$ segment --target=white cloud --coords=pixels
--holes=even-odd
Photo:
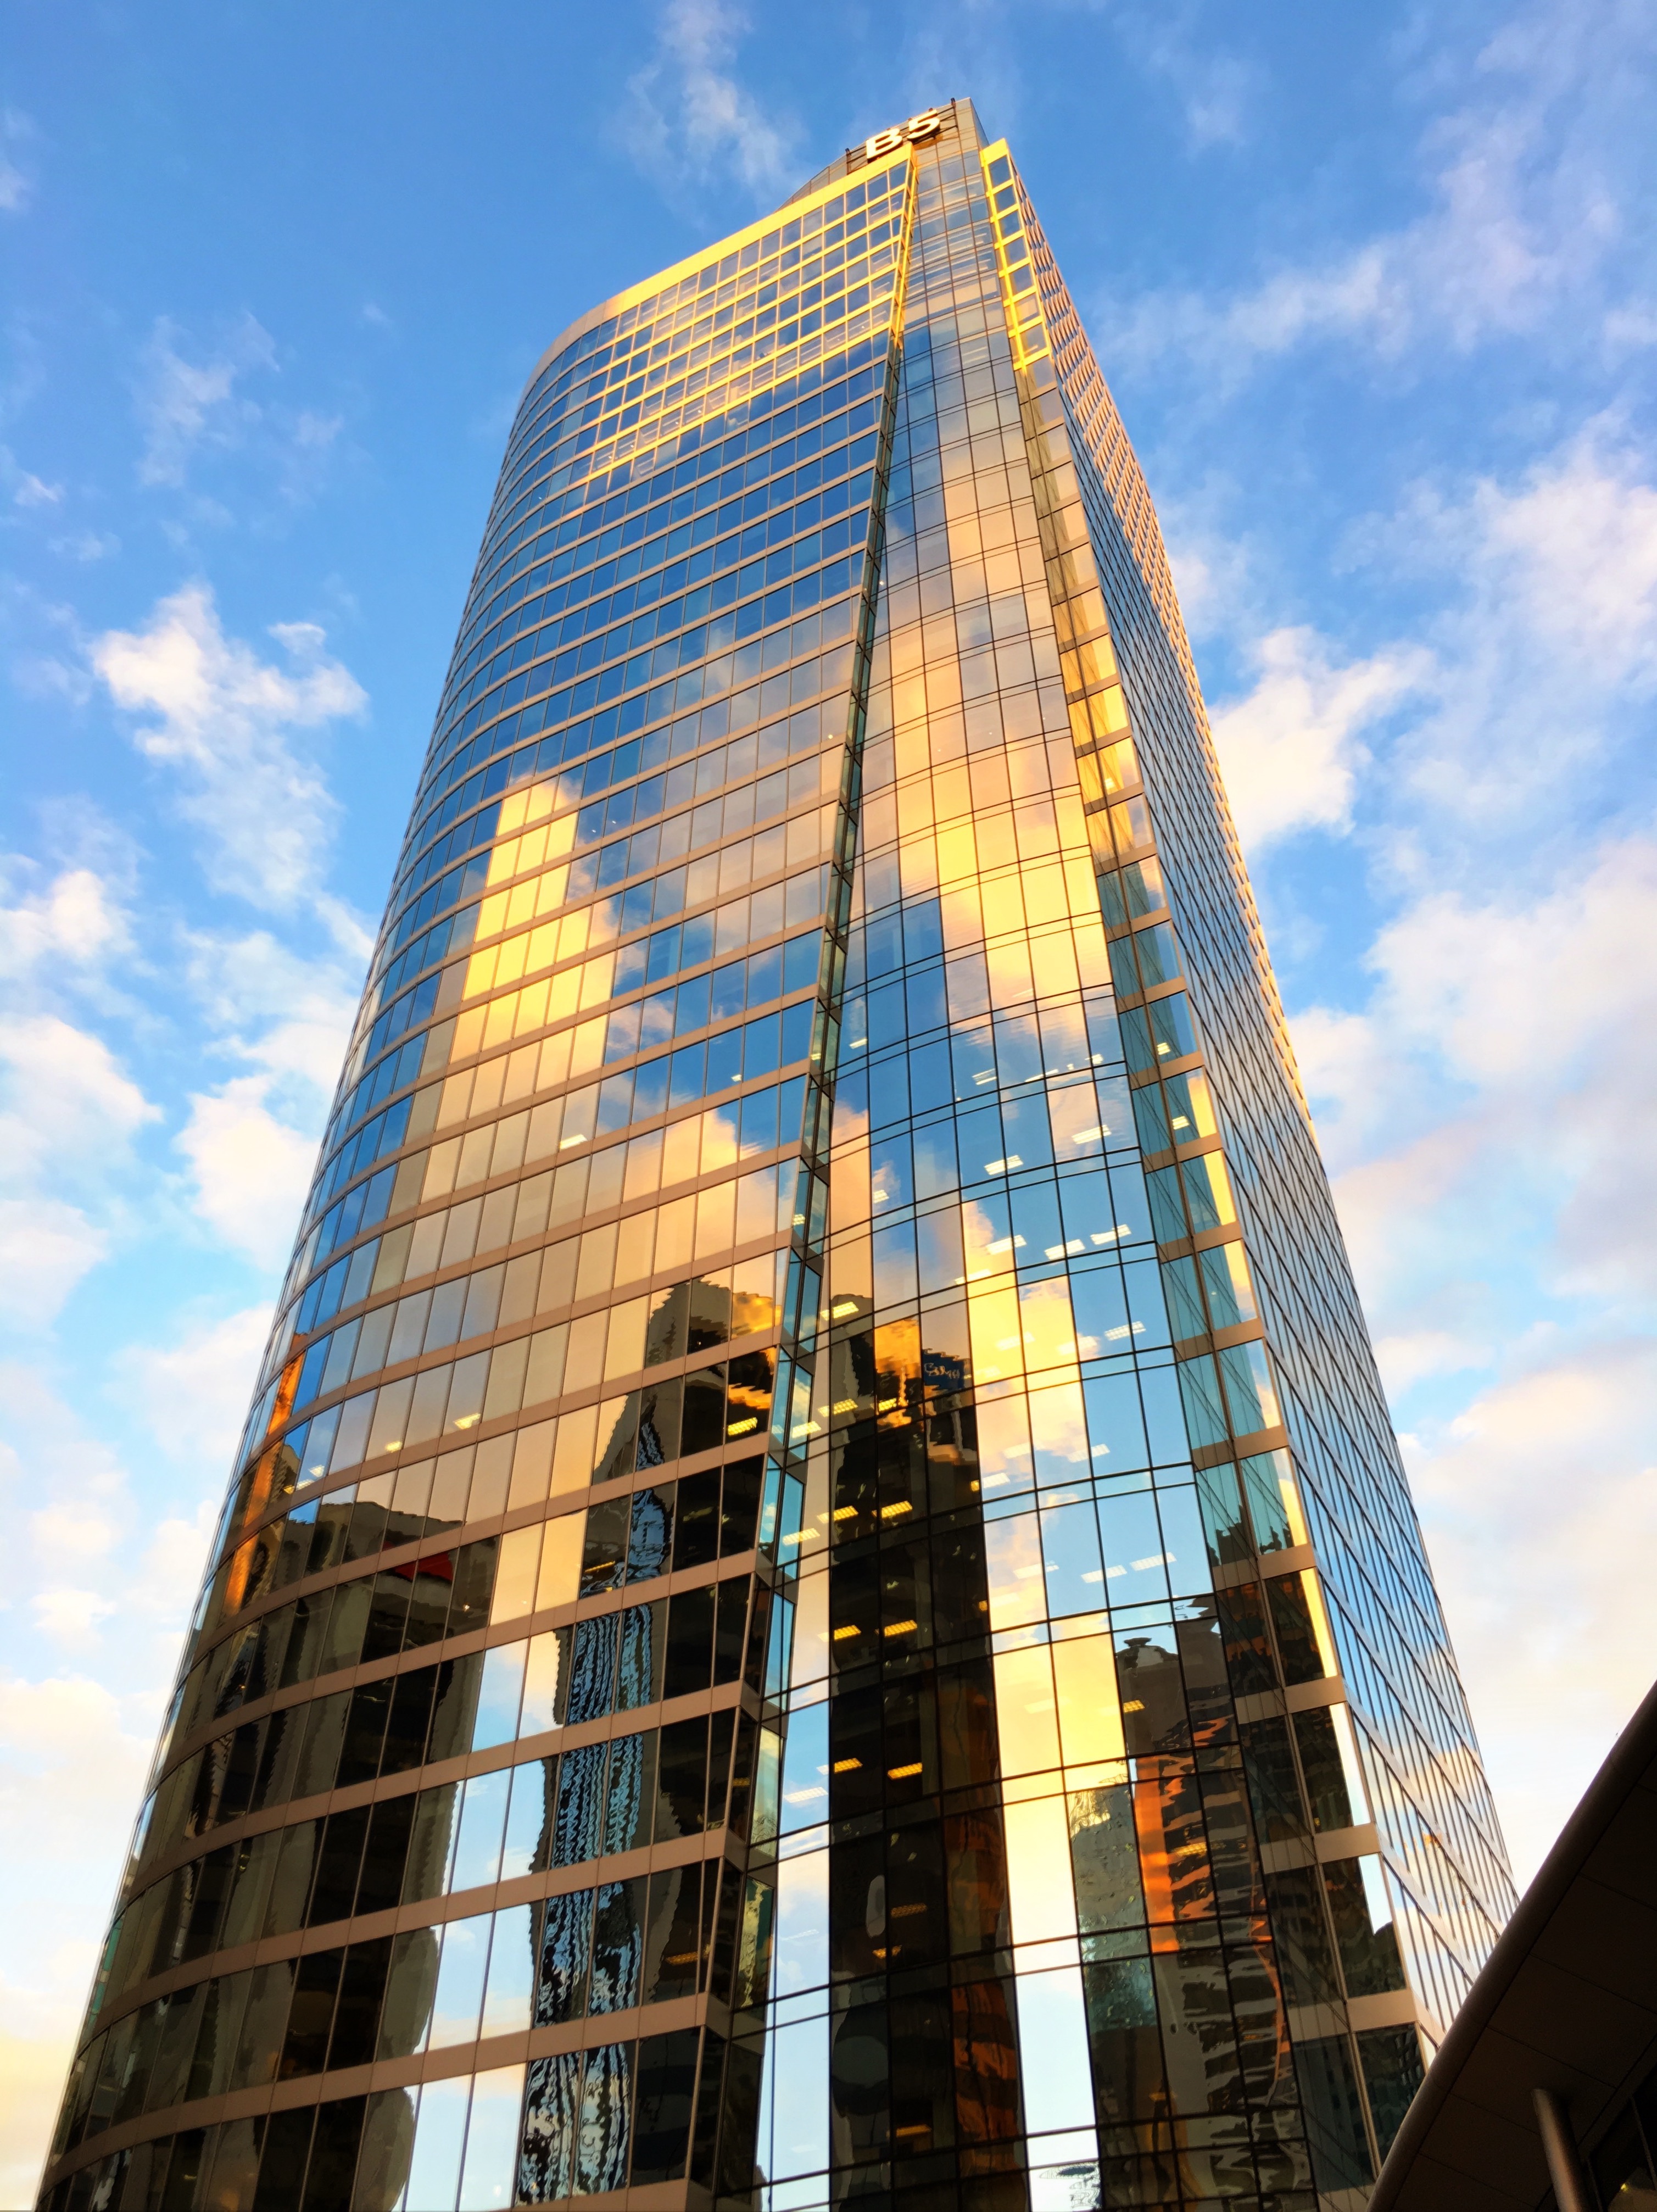
[[[1657,974],[1646,961],[1628,959],[1629,949],[1657,944],[1657,842],[1641,836],[1608,844],[1598,856],[1581,856],[1551,896],[1533,902],[1448,889],[1420,899],[1381,932],[1369,958],[1382,981],[1387,1025],[1393,1036],[1441,1055],[1453,1075],[1486,1089],[1522,1085],[1530,1097],[1572,1085],[1591,1065],[1598,1080],[1610,1075],[1609,1061],[1645,1034],[1657,1009]]]
[[[6,1107],[0,1114],[0,1172],[20,1180],[47,1166],[80,1172],[102,1164],[157,1112],[121,1069],[102,1040],[52,1015],[38,1015],[0,1029],[0,1067],[5,1071]]]
[[[287,669],[260,659],[248,645],[225,634],[209,587],[197,582],[159,602],[143,632],[108,631],[94,642],[91,661],[118,706],[149,719],[136,732],[136,743],[145,756],[177,771],[185,788],[180,809],[204,834],[206,872],[215,886],[274,909],[293,908],[318,882],[335,809],[319,771],[293,750],[289,733],[361,714],[367,696],[343,665],[325,654],[325,632],[309,623],[274,625],[270,632],[289,659]]]
[[[1423,1379],[1485,1367],[1490,1358],[1490,1347],[1446,1329],[1421,1328],[1378,1338],[1374,1345],[1376,1358],[1388,1394],[1400,1395]]]
[[[60,1571],[75,1565],[83,1575],[90,1550],[65,1535],[70,1521],[77,1516],[100,1531],[96,1550],[107,1550],[123,1528],[127,1479],[122,1462],[90,1431],[57,1391],[43,1365],[15,1358],[0,1367],[0,1480],[13,1486],[15,1526],[23,1528],[23,1506],[28,1506],[27,1528],[34,1563],[44,1574],[63,1578]]]
[[[208,1545],[215,1527],[228,1466],[246,1413],[246,1403],[238,1405],[233,1428],[213,1443],[214,1463],[203,1470],[203,1478],[210,1486],[191,1520],[172,1516],[158,1523],[144,1552],[142,1565],[143,1601],[145,1609],[178,1632],[179,1640],[186,1613],[202,1581]],[[221,1411],[226,1400],[223,1376],[215,1376],[215,1406]]]
[[[348,910],[325,899],[317,901],[317,911],[341,947],[339,957],[304,958],[264,929],[234,937],[197,933],[188,939],[186,970],[192,990],[216,1029],[238,1033],[234,1050],[272,1076],[296,1076],[326,1097],[335,1086],[357,1006],[363,969],[372,946],[372,936]],[[260,1036],[248,1035],[267,1023]]]
[[[1194,579],[1199,614],[1246,641],[1240,656],[1253,672],[1253,689],[1213,709],[1215,737],[1240,833],[1250,855],[1299,830],[1347,831],[1363,793],[1368,826],[1387,823],[1389,894],[1445,878],[1474,881],[1507,840],[1506,865],[1531,877],[1556,863],[1561,835],[1585,826],[1612,792],[1594,780],[1642,743],[1629,708],[1657,692],[1657,481],[1652,457],[1609,416],[1591,420],[1508,482],[1488,475],[1452,485],[1423,480],[1408,488],[1396,513],[1352,529],[1347,557],[1372,580],[1428,595],[1419,633],[1351,659],[1309,624],[1264,628],[1247,579],[1211,548],[1212,529],[1192,523],[1180,574]]]
[[[1259,672],[1247,696],[1214,710],[1214,733],[1232,811],[1246,850],[1305,829],[1344,830],[1349,826],[1357,776],[1369,759],[1361,735],[1427,679],[1431,659],[1423,652],[1395,647],[1344,665],[1333,665],[1326,644],[1308,627],[1275,629],[1259,641],[1252,655]]]
[[[1380,579],[1429,592],[1437,605],[1425,628],[1436,666],[1423,712],[1393,754],[1394,815],[1411,817],[1409,835],[1417,852],[1441,854],[1473,837],[1518,839],[1511,863],[1531,868],[1556,852],[1560,833],[1584,829],[1603,799],[1593,779],[1621,754],[1634,758],[1641,740],[1629,709],[1657,690],[1657,487],[1653,457],[1609,415],[1593,417],[1508,483],[1487,475],[1454,486],[1421,481],[1409,490],[1396,517],[1353,533],[1355,551]],[[1539,805],[1547,827],[1537,836]]]
[[[94,1509],[83,1496],[70,1503],[52,1503],[34,1510],[27,1518],[30,1534],[39,1557],[52,1562],[94,1560],[108,1553],[119,1534],[117,1524],[108,1515]]]
[[[20,1326],[47,1326],[80,1279],[103,1257],[107,1248],[107,1225],[74,1200],[90,1193],[100,1204],[110,1179],[126,1164],[131,1137],[158,1114],[100,1039],[54,1015],[15,1016],[0,1029],[0,1309]]]
[[[9,1670],[0,1676],[0,1854],[28,1909],[9,1914],[8,1966],[0,1992],[0,2202],[30,2204],[56,2117],[70,2052],[96,1963],[102,1927],[88,1923],[88,1899],[97,1913],[113,1888],[146,1775],[154,1721],[148,1708],[136,1712],[103,1686],[80,1674],[33,1679]]]
[[[138,466],[139,482],[149,486],[183,486],[194,453],[204,445],[222,451],[240,443],[262,413],[256,404],[238,394],[238,384],[252,372],[272,372],[278,367],[274,340],[251,314],[244,313],[206,359],[189,361],[179,350],[179,329],[168,317],[159,318],[142,355],[137,410],[145,434],[144,450]]]
[[[1571,665],[1573,677],[1589,673],[1597,691],[1629,684],[1645,693],[1657,683],[1657,489],[1648,479],[1650,459],[1609,419],[1599,418],[1529,471],[1519,488],[1508,491],[1488,478],[1478,482],[1466,504],[1465,527],[1447,529],[1443,550],[1451,554],[1460,539],[1470,539],[1482,596],[1504,603],[1511,622]]]
[[[1563,1815],[1657,1674],[1657,1612],[1649,1601],[1649,1564],[1657,1539],[1657,1468],[1651,1463],[1657,1426],[1657,1347],[1647,1340],[1603,1343],[1503,1377],[1436,1432],[1407,1442],[1412,1477],[1484,1750],[1521,1882],[1535,1869]]]
[[[169,1343],[130,1345],[117,1359],[124,1397],[171,1460],[187,1471],[198,1503],[192,1517],[167,1516],[155,1529],[143,1575],[147,1601],[158,1613],[183,1610],[197,1585],[213,1516],[242,1426],[271,1317],[268,1304],[191,1322]]]
[[[131,950],[130,916],[110,878],[84,865],[62,869],[39,892],[21,896],[15,904],[0,904],[0,978],[16,982],[46,969],[47,981],[59,981],[65,968],[80,972],[94,969]],[[28,872],[21,863],[12,863],[9,872],[15,877]],[[0,861],[0,885],[5,883],[6,864]]]
[[[117,1609],[114,1601],[89,1589],[59,1585],[37,1592],[29,1601],[38,1633],[66,1650],[84,1651],[98,1643],[100,1624]]]
[[[1361,1279],[1387,1333],[1410,1334],[1418,1324],[1423,1284],[1524,1266],[1547,1296],[1619,1299],[1657,1291],[1657,1260],[1648,1230],[1657,1204],[1657,1166],[1637,1141],[1657,1076],[1657,969],[1630,951],[1657,941],[1657,836],[1639,834],[1579,855],[1551,891],[1531,896],[1510,887],[1433,891],[1407,904],[1380,933],[1367,957],[1376,987],[1363,1014],[1316,1009],[1291,1019],[1298,1060],[1336,1178],[1340,1212]]]
[[[1412,687],[1366,726],[1276,711],[1265,676],[1247,703],[1259,732],[1296,732],[1287,774],[1255,796],[1268,911],[1280,884],[1301,904],[1292,856],[1270,843],[1274,822],[1349,811],[1370,896],[1389,915],[1351,972],[1327,963],[1321,989],[1350,995],[1293,1015],[1290,1024],[1387,1385],[1399,1404],[1432,1559],[1516,1863],[1527,1875],[1657,1669],[1657,1635],[1637,1576],[1657,1516],[1657,1350],[1652,1343],[1657,1167],[1642,1139],[1657,1069],[1657,840],[1650,775],[1651,703],[1657,679],[1657,469],[1624,414],[1597,415],[1509,469],[1415,486],[1392,522],[1348,534],[1367,596],[1392,589],[1391,622],[1404,629],[1411,599],[1423,609],[1414,643],[1381,647],[1369,659],[1407,666]],[[1337,650],[1311,635],[1302,656],[1326,675],[1348,673]],[[1235,738],[1220,715],[1228,777],[1238,779]],[[1326,877],[1315,884],[1320,906],[1343,902]]]
[[[186,976],[209,1023],[221,1034],[217,1051],[250,1068],[213,1091],[191,1095],[189,1121],[176,1141],[191,1163],[197,1213],[218,1236],[264,1267],[276,1267],[285,1258],[308,1182],[325,1111],[338,1077],[357,1004],[361,964],[369,946],[367,933],[348,910],[319,901],[319,910],[342,945],[341,954],[305,960],[264,930],[230,938],[197,933],[187,940]]]
[[[109,1850],[112,1826],[130,1803],[128,1820],[136,1815],[138,1792],[147,1772],[151,1747],[145,1736],[130,1730],[121,1703],[107,1687],[81,1675],[32,1680],[14,1675],[5,1680],[0,1707],[0,1832],[9,1832],[6,1856],[15,1863],[26,1836],[50,1858],[112,1858],[128,1839],[124,1828],[114,1837],[115,1852]]]
[[[43,1963],[42,1987],[0,1978],[0,2197],[18,2205],[33,2203],[52,2131],[77,2029],[97,1958],[97,1945],[89,1941],[61,1944]]]
[[[189,1322],[167,1341],[129,1346],[76,1369],[83,1389],[110,1399],[162,1449],[139,1444],[142,1490],[95,1429],[95,1407],[72,1408],[44,1370],[15,1360],[0,1368],[0,1475],[22,1565],[17,1578],[46,1630],[64,1641],[86,1640],[103,1627],[118,1642],[124,1671],[116,1677],[123,1694],[159,1711],[160,1680],[174,1658],[268,1326],[268,1310],[251,1309]]]
[[[104,1259],[109,1249],[108,1235],[79,1207],[46,1197],[0,1199],[0,1309],[16,1326],[39,1328],[53,1322],[80,1280]]]
[[[795,135],[792,123],[774,118],[731,70],[741,33],[749,27],[746,15],[719,0],[668,0],[659,17],[654,52],[647,64],[628,80],[626,105],[616,119],[617,136],[639,167],[671,185],[703,182],[717,172],[728,171],[755,194],[774,192],[785,183]]]
[[[276,1267],[287,1255],[316,1157],[316,1139],[294,1128],[271,1112],[266,1103],[272,1087],[269,1076],[236,1078],[212,1095],[195,1094],[190,1098],[191,1119],[176,1141],[190,1163],[196,1188],[196,1211],[217,1235],[263,1267]]]

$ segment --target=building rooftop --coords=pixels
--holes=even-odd
[[[1653,1688],[1614,1747],[1528,1889],[1461,2008],[1400,2129],[1372,2197],[1369,2212],[1531,2212],[1548,2200],[1551,2179],[1539,2119],[1537,2092],[1554,2097],[1582,2157],[1588,2161],[1657,2059],[1657,1687]]]

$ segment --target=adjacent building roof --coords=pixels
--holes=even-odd
[[[1533,2212],[1551,2187],[1533,2106],[1537,2088],[1556,2091],[1567,2100],[1575,2142],[1587,2154],[1657,2058],[1657,1687],[1653,1688],[1614,1747],[1519,1905],[1449,2031],[1398,2134],[1371,2199],[1369,2212]]]

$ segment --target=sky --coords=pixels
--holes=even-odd
[[[15,1567],[0,1606],[0,2203],[29,2197],[397,848],[517,393],[546,344],[588,305],[768,209],[849,141],[962,93],[1013,145],[1156,497],[1290,1022],[1517,1873],[1525,1880],[1657,1670],[1654,1080],[1657,1076],[1657,226],[1653,221],[1657,0],[1381,0],[1368,9],[1207,0],[827,0],[813,9],[701,0],[488,6],[10,0],[0,49],[0,1535]]]

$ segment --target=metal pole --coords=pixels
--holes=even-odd
[[[1533,2093],[1535,2112],[1558,2212],[1595,2212],[1587,2179],[1578,2156],[1565,2099],[1555,2091],[1538,2087]]]

